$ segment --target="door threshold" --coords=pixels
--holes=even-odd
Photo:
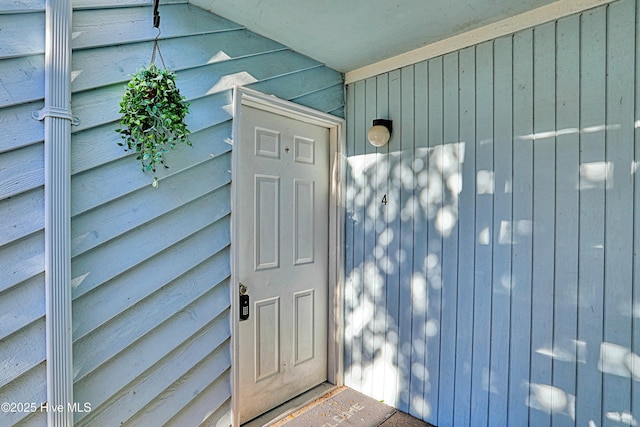
[[[327,382],[324,382],[275,408],[241,425],[241,427],[265,427],[270,426],[285,418],[296,411],[306,406],[324,396],[339,388],[339,387]]]

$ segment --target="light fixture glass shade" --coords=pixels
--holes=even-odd
[[[380,125],[373,125],[368,132],[368,139],[371,144],[376,147],[381,147],[388,143],[390,138],[390,134],[389,130],[386,126]]]

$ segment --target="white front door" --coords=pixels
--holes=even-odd
[[[237,292],[243,284],[250,301],[248,319],[238,322],[239,403],[240,423],[245,422],[327,380],[328,269],[329,183],[329,129],[244,105],[242,105],[241,140],[235,143],[234,155],[240,156],[235,173],[236,209],[238,257]]]

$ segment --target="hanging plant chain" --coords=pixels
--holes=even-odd
[[[156,52],[160,58],[163,68],[167,68],[163,57],[160,48],[158,41],[160,36],[161,32],[160,28],[158,28],[158,33],[154,40],[154,44],[151,59],[150,64],[155,64],[156,56]]]

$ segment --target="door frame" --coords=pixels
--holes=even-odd
[[[300,121],[324,127],[329,130],[329,170],[330,182],[328,256],[329,262],[328,266],[329,290],[328,312],[327,381],[337,386],[343,385],[343,303],[344,273],[344,208],[345,180],[340,176],[346,165],[345,146],[345,120],[283,99],[240,86],[234,86],[233,103],[233,120],[232,141],[240,143],[241,137],[242,106],[247,106],[274,113]],[[238,195],[235,190],[236,175],[240,169],[240,157],[235,155],[232,149],[231,218],[231,280],[230,284],[231,302],[231,384],[232,426],[239,427],[239,395],[235,392],[238,388],[240,373],[238,363],[239,296],[238,287],[238,270],[239,248],[235,243],[239,234],[239,227],[234,214],[238,201]]]

